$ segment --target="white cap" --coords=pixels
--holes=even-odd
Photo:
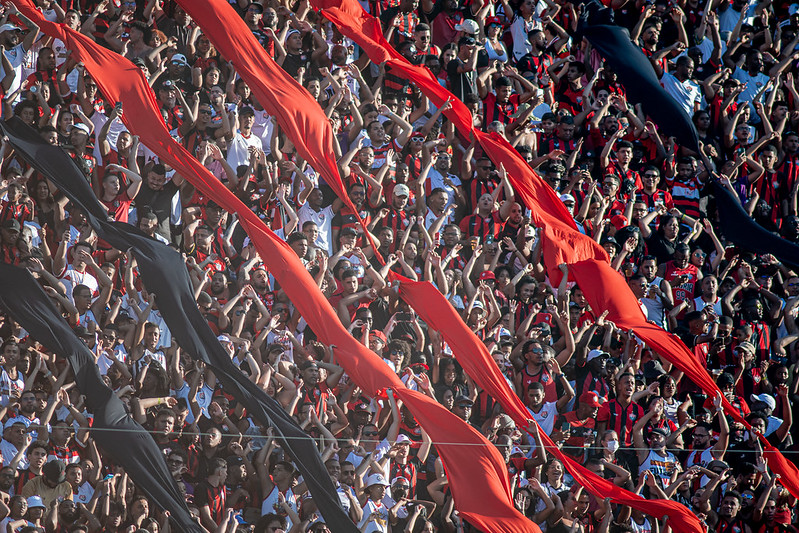
[[[455,24],[455,31],[463,31],[470,34],[474,35],[478,33],[479,27],[476,21],[470,19],[466,19],[460,24]]]
[[[383,475],[376,473],[378,474],[373,474],[368,477],[365,484],[366,488],[376,485],[382,485],[388,487],[389,485]]]
[[[232,344],[232,342],[229,336],[223,334],[218,336],[217,339],[220,343],[225,343]]]
[[[565,203],[566,202],[568,201],[575,202],[575,197],[570,194],[562,194],[560,197],[561,202]]]
[[[171,57],[170,62],[175,63],[179,63],[184,65],[188,65],[188,62],[185,55],[177,53],[178,54],[175,54]]]
[[[586,361],[589,362],[594,359],[600,357],[609,357],[608,353],[597,349],[593,349],[588,353]]]
[[[80,123],[75,123],[77,124],[73,124],[72,129],[76,129],[80,131],[81,131],[87,135],[88,135],[92,134],[89,128],[86,124]]]
[[[403,196],[408,197],[410,192],[409,188],[404,184],[398,184],[394,187],[393,192],[393,194],[399,197]]]
[[[770,395],[763,393],[759,395],[752,394],[750,398],[754,402],[759,401],[767,404],[773,412],[776,408],[776,402],[774,398]]]
[[[0,25],[0,33],[2,33],[8,31],[21,31],[21,28],[12,24],[7,24]]]

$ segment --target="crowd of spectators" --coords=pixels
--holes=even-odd
[[[591,309],[578,285],[549,283],[537,231],[507,176],[408,80],[374,63],[304,0],[231,1],[260,44],[318,101],[334,128],[339,173],[365,226],[306,162],[231,65],[181,8],[168,0],[35,0],[47,19],[66,24],[134,62],[148,78],[172,135],[295,250],[349,332],[379,355],[408,387],[422,391],[483,433],[506,460],[516,508],[549,533],[666,533],[668,522],[594,496],[582,488],[542,444],[538,430],[524,431],[464,371],[440,333],[426,326],[386,279],[390,271],[433,284],[480,339],[539,427],[567,454],[597,474],[644,497],[671,499],[687,507],[715,533],[788,533],[797,531],[796,502],[768,466],[756,432],[795,461],[799,434],[791,416],[799,384],[799,272],[772,257],[734,247],[719,222],[710,183],[718,179],[733,192],[756,223],[794,243],[799,243],[799,86],[799,5],[780,0],[610,0],[616,19],[648,58],[662,84],[692,118],[701,139],[699,154],[662,134],[588,42],[575,37],[582,4],[565,0],[421,0],[369,0],[360,3],[382,22],[386,37],[408,61],[424,65],[472,111],[475,127],[504,135],[556,192],[582,232],[601,243],[637,298],[648,320],[680,336],[755,431],[748,431],[643,341]],[[112,219],[132,225],[184,254],[199,309],[241,371],[278,401],[317,443],[344,509],[363,532],[477,531],[457,514],[435,444],[389,389],[384,399],[364,396],[288,300],[234,217],[164,164],[123,125],[124,104],[104,100],[95,82],[59,40],[48,38],[11,4],[4,4],[0,32],[4,119],[15,115],[72,156]],[[287,451],[218,384],[213,372],[184,354],[159,313],[158,298],[140,281],[134,257],[96,238],[83,212],[2,142],[0,260],[28,268],[92,352],[105,380],[154,438],[193,514],[207,531],[329,532]],[[168,516],[94,445],[91,420],[63,354],[50,353],[7,315],[0,321],[0,455],[0,533],[169,531]],[[366,232],[387,262],[379,263]]]

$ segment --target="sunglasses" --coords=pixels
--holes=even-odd
[[[410,139],[414,142],[424,142],[424,139],[426,138],[419,136],[415,136]]]

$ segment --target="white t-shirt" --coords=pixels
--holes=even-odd
[[[80,285],[85,285],[91,290],[93,296],[97,296],[99,292],[99,285],[95,277],[87,271],[81,272],[76,271],[72,265],[68,265],[66,269],[59,279],[64,283],[70,301],[75,302],[72,296],[72,292],[75,286]]]
[[[681,106],[690,117],[694,112],[696,102],[701,102],[701,92],[698,85],[690,80],[682,82],[670,73],[665,71],[660,81],[666,92],[670,94]]]
[[[335,214],[331,206],[325,207],[318,212],[312,209],[307,202],[301,206],[298,212],[298,219],[299,229],[302,230],[303,224],[308,221],[314,222],[318,227],[318,232],[316,240],[313,244],[318,248],[327,252],[328,256],[333,256],[332,241],[332,220]]]
[[[23,63],[24,63],[27,51],[23,48],[23,42],[13,48],[5,51],[5,55],[16,74],[9,89],[5,94],[11,94],[19,88],[25,79],[23,75]],[[5,72],[1,64],[0,67],[0,80],[5,76]],[[16,102],[19,98],[18,94]]]
[[[528,406],[528,411],[532,417],[546,434],[549,435],[554,431],[554,424],[558,414],[556,402],[545,402],[539,413],[534,413]]]
[[[232,141],[229,143],[227,161],[234,171],[241,165],[249,165],[249,155],[248,148],[252,146],[262,150],[263,144],[261,138],[252,132],[250,136],[246,137],[240,133],[236,133]]]

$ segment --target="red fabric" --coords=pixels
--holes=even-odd
[[[593,310],[598,313],[608,309],[612,320],[625,329],[634,328],[637,334],[696,383],[711,397],[719,390],[707,372],[680,340],[646,321],[635,298],[624,281],[609,265],[607,254],[594,240],[578,232],[572,219],[554,193],[521,158],[506,141],[496,134],[489,135],[473,129],[468,109],[450,93],[438,84],[427,83],[433,76],[426,68],[410,66],[383,38],[378,21],[366,13],[355,0],[313,0],[314,7],[322,9],[325,16],[335,23],[343,34],[357,42],[375,63],[386,61],[395,69],[399,69],[428,96],[437,107],[450,98],[454,107],[445,114],[465,137],[473,135],[496,165],[503,164],[520,198],[531,208],[533,221],[543,229],[543,256],[553,284],[559,283],[561,275],[557,265],[564,263],[570,264],[570,275],[584,290]],[[795,497],[799,495],[799,469],[761,438],[773,471],[781,475],[783,483]],[[414,298],[414,306],[420,314],[432,320],[435,314],[423,312],[431,301]],[[696,530],[690,523],[672,523],[672,528],[684,531]],[[737,414],[725,400],[727,412]],[[450,332],[445,328],[436,328],[443,332]],[[607,492],[594,495],[605,497]],[[478,366],[474,372],[484,371]],[[738,416],[739,421],[750,427]]]
[[[334,145],[337,141],[324,111],[307,91],[299,83],[280,67],[257,41],[241,17],[230,6],[226,0],[179,0],[178,3],[202,29],[204,34],[211,40],[219,53],[232,61],[238,74],[246,83],[268,114],[275,117],[281,128],[291,140],[300,156],[322,175],[324,180],[352,211],[361,223],[366,238],[377,254],[377,248],[347,193],[340,178],[335,156]]]
[[[273,275],[309,324],[326,344],[335,345],[338,360],[355,382],[370,395],[374,396],[384,389],[391,388],[410,409],[434,442],[445,467],[456,506],[465,519],[481,529],[494,532],[540,532],[539,528],[515,509],[505,465],[499,452],[482,435],[428,396],[408,389],[377,355],[355,340],[341,324],[331,306],[291,248],[271,231],[204,167],[170,136],[161,118],[154,94],[139,69],[118,55],[100,46],[85,36],[63,26],[46,21],[29,0],[17,0],[17,7],[49,36],[61,39],[92,76],[108,101],[122,101],[126,109],[123,120],[128,128],[139,135],[143,143],[205,194],[225,209],[238,214],[240,222]],[[282,101],[294,116],[302,116],[303,112],[287,104],[296,100],[297,93],[286,93]],[[208,10],[219,17],[231,7],[221,4]],[[308,126],[313,131],[321,131],[321,125]],[[226,27],[226,34],[234,33],[233,27]]]
[[[529,413],[521,400],[508,385],[486,347],[466,325],[448,301],[428,282],[415,282],[403,279],[400,285],[400,296],[417,310],[418,314],[431,328],[441,333],[467,374],[500,405],[519,427],[526,428],[530,420]],[[679,532],[699,532],[703,530],[697,517],[686,507],[674,501],[658,499],[647,500],[621,488],[609,481],[599,477],[563,453],[544,432],[540,432],[548,453],[555,455],[580,485],[599,498],[611,497],[614,502],[627,505],[659,518],[668,515],[670,527]]]

